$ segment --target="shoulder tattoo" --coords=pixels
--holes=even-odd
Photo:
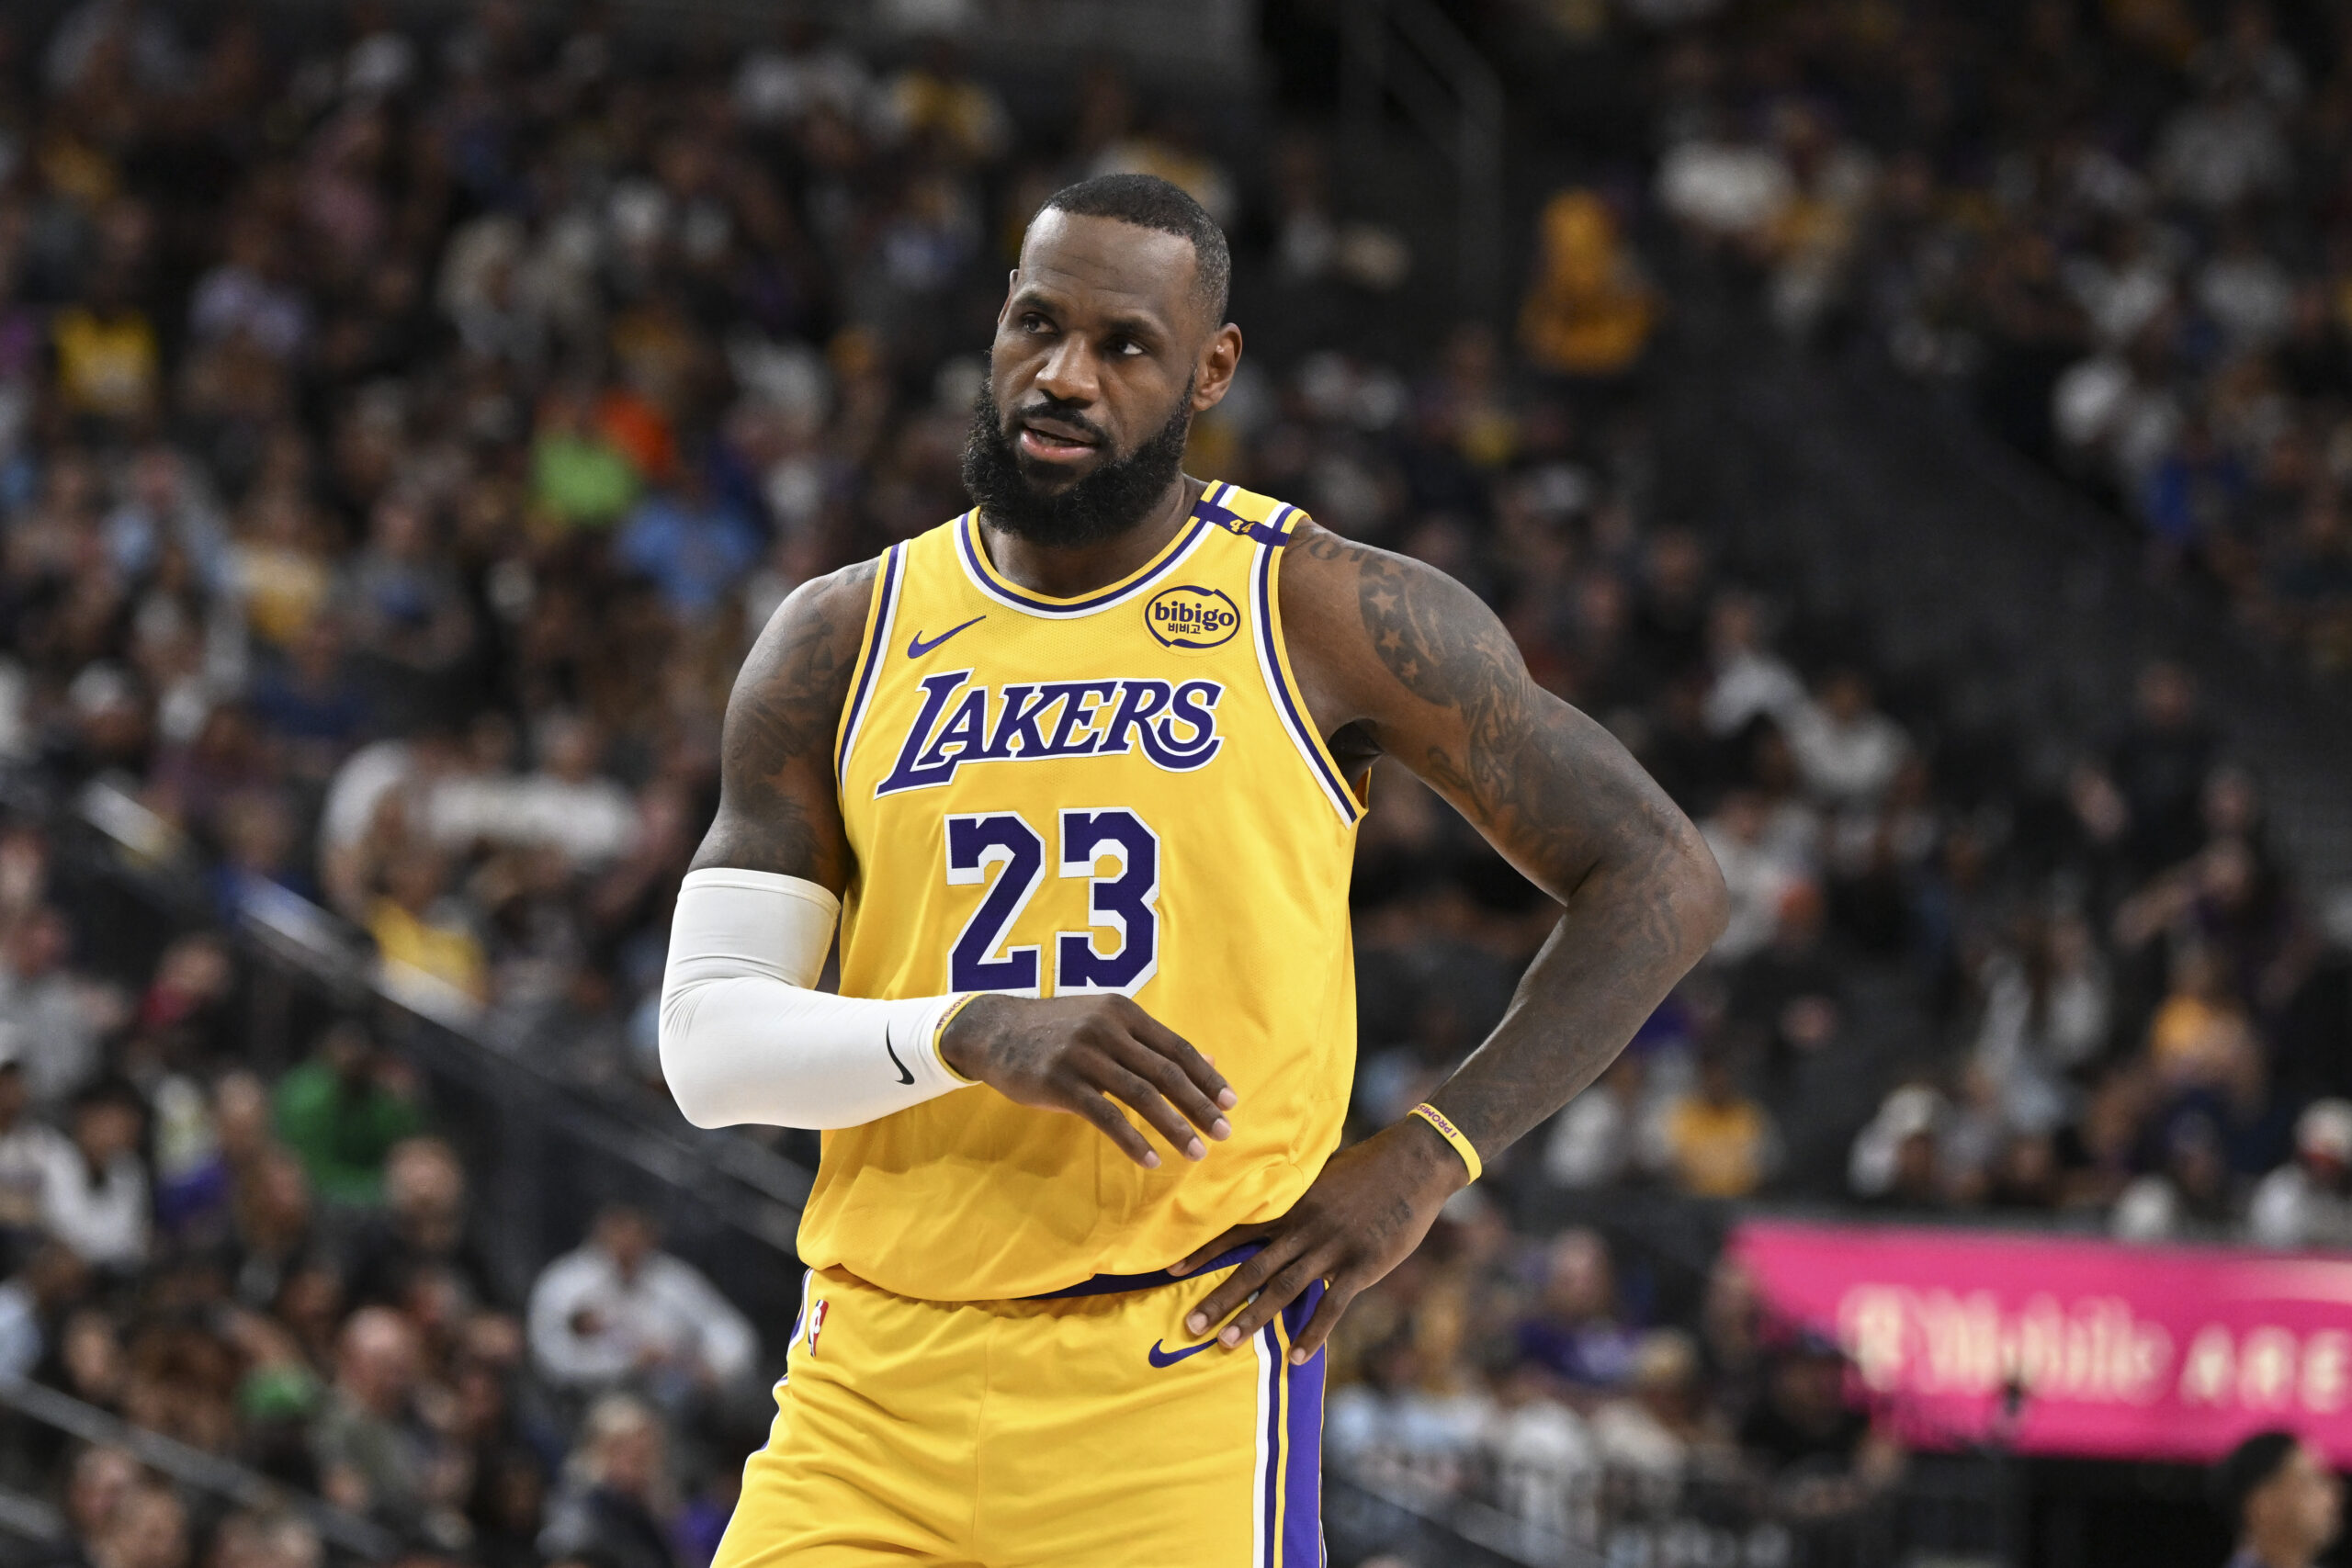
[[[824,881],[839,853],[837,822],[820,829],[808,807],[812,797],[829,800],[833,787],[831,750],[865,624],[877,563],[867,560],[803,586],[776,612],[746,659],[729,703],[722,739],[720,814],[693,863],[773,870]]]

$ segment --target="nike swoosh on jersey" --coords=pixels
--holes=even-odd
[[[1191,1356],[1198,1354],[1214,1347],[1219,1342],[1211,1338],[1197,1345],[1171,1352],[1163,1350],[1161,1341],[1156,1341],[1148,1353],[1148,1359],[1153,1368],[1165,1368]]]
[[[914,1077],[910,1071],[896,1055],[895,1048],[890,1036],[889,1025],[886,1022],[886,1052],[900,1075],[901,1085],[913,1085]]]
[[[923,657],[962,631],[986,618],[986,614],[974,617],[926,642],[919,632],[911,638],[907,649],[907,658],[913,659]]]

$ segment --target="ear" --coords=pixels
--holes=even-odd
[[[1020,270],[1017,265],[1008,270],[1006,293],[996,321],[1000,332],[1007,318],[1011,302],[1019,286]]]
[[[1243,347],[1240,328],[1228,321],[1217,329],[1204,346],[1196,367],[1191,406],[1195,415],[1216,406],[1228,391],[1240,360]]]

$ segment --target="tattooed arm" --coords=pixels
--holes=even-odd
[[[1727,909],[1721,874],[1693,826],[1605,728],[1534,684],[1503,626],[1469,591],[1430,567],[1306,525],[1285,552],[1280,584],[1285,638],[1309,708],[1344,761],[1363,765],[1385,753],[1436,788],[1506,857],[1564,908],[1559,922],[1524,975],[1503,1021],[1430,1100],[1488,1161],[1593,1081],[1721,931]],[[1314,1353],[1351,1298],[1408,1255],[1468,1169],[1439,1134],[1415,1116],[1334,1156],[1292,1213],[1269,1225],[1238,1227],[1178,1266],[1187,1270],[1238,1240],[1261,1237],[1268,1245],[1210,1295],[1189,1325],[1197,1333],[1242,1308],[1220,1337],[1238,1345],[1317,1279],[1330,1281],[1325,1303],[1295,1344],[1297,1359]]]
[[[717,817],[692,861],[692,869],[740,868],[805,878],[838,895],[848,882],[850,854],[838,808],[832,750],[879,562],[868,560],[811,581],[794,592],[770,620],[748,656],[730,695],[722,737],[721,796]]]
[[[1489,610],[1458,582],[1414,560],[1349,543],[1311,525],[1284,564],[1284,608],[1294,649],[1309,649],[1310,703],[1429,783],[1532,881],[1565,907],[1555,930],[1530,966],[1500,1026],[1431,1100],[1487,1158],[1498,1154],[1598,1077],[1670,988],[1721,934],[1727,907],[1721,874],[1694,826],[1604,728],[1533,683],[1511,638]]]

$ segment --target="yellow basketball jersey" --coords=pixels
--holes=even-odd
[[[1232,1136],[1197,1164],[1162,1147],[1159,1169],[1140,1168],[1081,1119],[1021,1106],[986,1088],[963,1089],[862,1126],[829,1133],[799,1238],[802,1256],[905,1296],[941,1301],[1006,1299],[1057,1290],[1098,1274],[1159,1270],[1229,1225],[1277,1216],[1306,1188],[1336,1145],[1352,1075],[1355,1023],[1348,888],[1360,803],[1313,728],[1290,671],[1279,619],[1279,572],[1295,508],[1215,483],[1165,550],[1125,580],[1077,599],[1043,598],[995,571],[972,513],[885,552],[838,736],[837,777],[855,868],[842,903],[842,994],[888,998],[978,990],[1039,996],[1122,991],[1211,1057],[1237,1091]]]

